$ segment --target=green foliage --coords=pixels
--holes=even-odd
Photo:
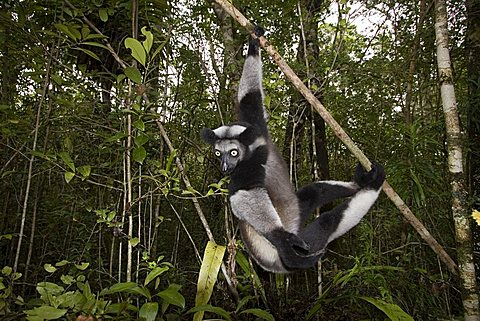
[[[225,246],[218,245],[211,241],[209,241],[206,246],[198,279],[196,296],[195,299],[195,307],[205,306],[210,299],[215,284],[217,280],[217,276],[221,265],[225,250]],[[203,317],[203,312],[206,310],[199,309],[194,316],[194,320],[202,321]]]
[[[170,305],[176,306],[182,310],[185,308],[185,298],[179,293],[181,285],[171,284],[165,289],[152,294],[147,286],[150,282],[160,280],[159,276],[170,269],[165,261],[162,267],[157,266],[152,269],[145,280],[144,285],[140,285],[135,282],[126,282],[116,283],[107,288],[103,289],[97,294],[91,290],[90,284],[83,273],[88,267],[89,263],[73,264],[64,259],[54,265],[45,263],[45,270],[50,273],[55,273],[60,268],[71,267],[68,274],[61,274],[60,279],[66,287],[50,282],[39,282],[36,288],[41,300],[32,304],[32,308],[24,310],[28,320],[50,320],[57,319],[63,316],[78,314],[94,316],[98,318],[117,318],[121,316],[125,320],[136,319],[134,314],[138,313],[138,318],[148,320],[155,320],[158,316],[162,316]],[[142,303],[139,309],[129,303],[135,297],[139,298]],[[159,298],[162,303],[162,310],[159,311]],[[122,299],[112,300],[119,295]],[[8,273],[8,267],[3,269]]]

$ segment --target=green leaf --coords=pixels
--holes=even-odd
[[[129,241],[132,247],[134,247],[139,244],[140,241],[138,237],[136,237],[129,240]]]
[[[136,286],[128,290],[127,292],[130,293],[138,294],[143,296],[149,300],[151,299],[151,295],[149,290],[146,288],[140,286]]]
[[[118,283],[111,286],[110,288],[102,290],[99,295],[102,296],[108,294],[116,293],[121,292],[126,292],[130,290],[135,287],[137,287],[137,283],[133,282],[121,282],[123,283]]]
[[[13,269],[9,266],[4,266],[1,271],[3,275],[8,276],[12,273]]]
[[[64,151],[63,151],[59,153],[58,154],[66,165],[74,172],[75,172],[75,166],[73,161],[70,156],[68,152]]]
[[[132,50],[131,56],[134,58],[144,66],[145,66],[146,60],[146,53],[144,48],[140,42],[136,39],[129,37],[125,39],[124,44],[125,42],[125,47]]]
[[[120,74],[118,75],[116,80],[118,85],[119,84],[126,78],[126,75],[122,73],[123,74]]]
[[[142,146],[149,141],[149,136],[146,135],[142,133],[135,137],[134,142],[136,146]]]
[[[207,244],[199,274],[197,285],[197,291],[195,301],[195,307],[206,305],[211,296],[215,282],[216,284],[217,277],[222,261],[225,250],[225,247],[217,244],[211,241],[210,240]],[[194,316],[195,321],[203,319],[203,311],[199,311]]]
[[[134,127],[142,131],[146,130],[145,129],[145,125],[142,119],[137,119],[133,124]]]
[[[243,253],[239,251],[237,251],[236,256],[236,260],[239,265],[246,275],[252,276],[251,277],[254,285],[259,291],[262,297],[265,302],[267,301],[266,296],[265,290],[261,281],[258,275],[255,270],[251,268],[249,263],[247,259]]]
[[[227,320],[232,320],[229,313],[222,308],[218,307],[215,307],[211,305],[201,305],[193,308],[188,311],[188,313],[193,313],[195,312],[194,321],[201,320],[199,321],[203,320],[203,311],[204,312],[209,312],[214,313],[221,316]],[[195,318],[198,314],[199,313],[201,313],[202,317],[202,318],[199,319]]]
[[[102,8],[100,9],[99,10],[99,16],[101,20],[101,21],[106,22],[108,19],[108,14],[107,9]]]
[[[178,285],[170,284],[168,289],[162,291],[157,294],[160,297],[165,301],[170,304],[172,304],[181,308],[185,308],[185,299],[182,294],[181,295],[178,291]]]
[[[64,24],[57,23],[53,25],[58,29],[58,30],[62,32],[68,36],[73,40],[76,41],[79,37],[77,39],[77,35],[73,32],[72,31],[68,26]]]
[[[82,176],[83,178],[84,179],[89,177],[91,172],[91,166],[89,165],[83,165],[85,166],[78,167],[77,170]]]
[[[144,25],[141,30],[142,33],[146,38],[142,43],[146,53],[149,53],[153,44],[153,36],[152,32],[148,31]]]
[[[44,264],[44,268],[47,272],[52,273],[54,273],[57,269],[53,266],[52,265],[47,263],[48,264]]]
[[[25,313],[29,316],[33,316],[41,318],[40,320],[52,320],[60,318],[64,316],[67,311],[67,309],[58,309],[51,306],[40,306],[42,307],[34,308],[35,309],[25,311]],[[33,319],[28,319],[31,320],[35,320]]]
[[[362,297],[360,298],[372,304],[387,315],[390,320],[395,321],[414,321],[414,319],[409,315],[402,310],[398,305],[385,302],[385,301],[369,297]]]
[[[138,311],[137,307],[127,302],[122,302],[118,303],[114,303],[109,305],[106,310],[106,313],[113,314],[120,314],[124,311],[128,311],[126,310],[133,311]]]
[[[144,282],[144,286],[148,285],[150,282],[163,273],[169,270],[169,268],[165,266],[161,266],[163,267],[156,267],[150,271],[146,277]]]
[[[62,260],[62,261],[56,263],[55,266],[57,267],[61,267],[66,265],[70,262],[66,260]]]
[[[154,321],[156,318],[158,311],[158,303],[156,302],[145,302],[140,309],[139,314],[139,316],[141,320],[150,321]]]
[[[72,180],[75,175],[75,173],[67,171],[67,172],[64,173],[64,177],[66,182],[68,183]]]
[[[133,160],[141,164],[143,164],[144,159],[145,159],[147,154],[145,149],[143,146],[139,146],[133,149]]]
[[[101,61],[99,57],[93,52],[87,49],[79,47],[75,47],[72,49],[79,50],[90,56],[98,61]]]
[[[251,308],[253,309],[248,309],[241,312],[240,314],[249,313],[247,314],[252,314],[259,318],[269,321],[275,321],[275,318],[269,313],[268,312],[261,309],[255,308]]]
[[[54,82],[59,85],[62,85],[63,81],[63,80],[60,75],[56,74],[52,74],[51,77]]]
[[[61,281],[66,285],[72,285],[70,284],[74,283],[75,279],[74,280],[73,276],[69,275],[62,275],[60,278]]]
[[[109,50],[108,49],[108,47],[103,44],[95,42],[91,42],[85,41],[86,42],[82,42],[81,45],[86,45],[98,47],[105,49]]]
[[[112,136],[105,139],[105,142],[115,142],[120,140],[128,136],[127,133],[123,132],[118,132]]]
[[[135,67],[126,67],[124,70],[125,75],[132,81],[138,84],[141,84],[142,82],[142,76],[139,70]]]
[[[116,212],[114,211],[110,211],[108,214],[108,215],[106,219],[109,223],[110,222],[115,218],[116,214]]]
[[[89,263],[85,262],[80,264],[75,264],[75,266],[77,269],[82,271],[86,269],[89,265]]]

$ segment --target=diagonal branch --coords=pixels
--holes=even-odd
[[[283,72],[296,88],[306,99],[321,116],[330,127],[335,134],[366,169],[371,169],[371,163],[369,160],[322,104],[306,86],[285,61],[272,45],[263,36],[259,39],[261,45],[268,53]],[[453,274],[458,274],[458,267],[448,254],[413,213],[386,180],[383,185],[383,190],[396,206],[408,221],[438,256],[446,265]],[[247,20],[232,4],[225,0],[214,0],[219,5],[254,37],[256,37],[254,30],[254,25]]]

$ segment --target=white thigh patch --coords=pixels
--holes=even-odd
[[[279,216],[273,205],[265,188],[255,188],[248,190],[240,190],[230,197],[230,201],[233,213],[237,218],[246,222],[252,226],[257,231],[261,234],[264,234],[270,232],[274,229],[283,227]]]
[[[380,190],[372,190],[368,189],[366,190],[362,190],[356,193],[354,197],[350,201],[342,216],[341,220],[335,232],[331,234],[328,240],[328,243],[339,237],[344,234],[352,228],[358,224],[363,217],[368,211],[374,203],[378,197]]]

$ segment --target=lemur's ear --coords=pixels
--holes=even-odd
[[[240,142],[247,146],[252,144],[258,136],[259,136],[258,131],[254,126],[248,126],[239,136],[239,138]]]
[[[212,129],[206,128],[205,128],[201,130],[201,136],[202,138],[207,144],[214,145],[214,144],[218,138],[217,136]]]

